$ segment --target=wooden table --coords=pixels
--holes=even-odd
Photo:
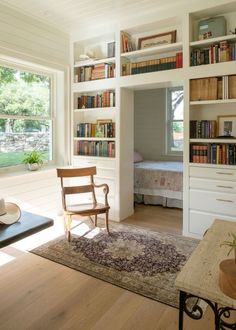
[[[179,309],[179,329],[183,330],[183,320],[184,312],[193,319],[200,319],[203,314],[202,308],[196,304],[192,311],[188,306],[188,301],[194,297],[199,297],[208,304],[214,313],[215,319],[215,329],[236,329],[236,321],[228,321],[232,319],[232,314],[235,313],[236,307],[236,300],[225,295],[220,289],[218,284],[219,270],[219,265],[222,260],[229,258],[234,258],[233,251],[230,256],[226,256],[229,250],[228,246],[219,246],[222,242],[229,239],[228,233],[231,232],[236,233],[236,223],[222,220],[215,220],[213,224],[209,229],[203,239],[196,248],[176,279],[175,285],[180,290]]]
[[[22,210],[20,219],[15,223],[10,225],[0,224],[0,248],[13,243],[28,236],[38,232],[53,225],[54,221],[52,219],[39,215],[24,211],[23,212]]]

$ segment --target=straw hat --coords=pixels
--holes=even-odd
[[[18,221],[21,215],[21,213],[20,208],[16,204],[9,202],[5,202],[3,198],[1,199],[0,200],[0,224],[5,224],[9,225],[14,223]]]

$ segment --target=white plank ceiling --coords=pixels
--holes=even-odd
[[[78,30],[82,27],[94,24],[106,24],[113,23],[121,19],[123,20],[136,17],[150,13],[166,8],[170,10],[174,6],[187,4],[195,2],[195,0],[0,0],[0,3],[11,8],[49,24],[66,33],[71,33]]]

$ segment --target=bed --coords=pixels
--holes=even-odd
[[[140,203],[156,205],[161,205],[165,207],[172,207],[183,208],[183,162],[165,161],[146,161],[138,162],[134,163],[134,200],[136,203]]]

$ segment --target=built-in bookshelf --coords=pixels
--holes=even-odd
[[[236,73],[235,66],[235,45],[236,41],[235,28],[236,7],[235,3],[225,3],[224,5],[194,12],[189,14],[189,70],[190,78],[188,83],[189,93],[189,100],[185,124],[189,126],[185,155],[188,160],[188,171],[189,175],[185,177],[186,181],[184,218],[183,227],[186,234],[200,238],[217,217],[230,221],[235,221],[236,191],[236,133],[235,129],[236,107],[235,77]]]
[[[73,67],[73,79],[74,83],[78,83],[87,81],[103,79],[114,78],[116,74],[116,59],[115,55],[116,49],[116,44],[114,34],[107,34],[109,35],[104,35],[100,38],[92,38],[88,40],[73,43],[74,54],[73,59],[74,64]]]
[[[74,156],[80,156],[115,157],[115,147],[116,125],[116,112],[115,89],[109,90],[102,90],[84,93],[74,93],[74,100],[73,119],[74,133],[73,137],[74,141]]]
[[[207,64],[212,64],[230,61],[235,61],[236,43],[236,35],[226,35],[228,36],[213,38],[209,41],[203,40],[190,43],[191,49],[190,65],[195,66]]]
[[[91,38],[73,39],[72,46],[73,52],[72,77],[72,163],[78,166],[97,165],[99,179],[107,179],[114,193],[110,202],[115,215],[114,219],[123,219],[132,213],[133,205],[132,195],[133,189],[133,132],[134,90],[173,87],[182,85],[184,89],[184,124],[185,128],[184,145],[184,209],[183,234],[199,238],[216,217],[226,218],[232,220],[233,216],[225,206],[220,206],[223,200],[229,200],[236,192],[228,188],[227,180],[236,181],[236,132],[229,133],[224,127],[224,122],[231,122],[235,127],[236,109],[236,83],[235,52],[236,36],[235,31],[236,3],[229,2],[219,6],[202,9],[173,14],[166,13],[162,18],[148,20],[142,19],[138,22],[122,22],[119,29],[115,27],[106,34],[93,33]],[[224,16],[226,28],[215,36],[212,30],[199,37],[199,24],[217,16]]]
[[[190,80],[190,120],[189,124],[190,152],[189,158],[191,163],[213,164],[224,165],[236,165],[236,140],[234,140],[235,136],[232,135],[232,131],[226,132],[224,127],[221,126],[226,122],[230,122],[236,114],[234,108],[236,104],[236,75],[227,75],[225,76],[207,77]]]
[[[131,29],[120,32],[121,66],[121,76],[133,75],[173,69],[182,68],[183,64],[183,56],[182,49],[183,47],[181,37],[181,25],[174,20],[174,22],[168,22],[168,30],[164,33],[160,33],[157,24],[150,24],[145,26],[141,26],[137,29]]]
[[[231,61],[235,61],[236,42],[236,38],[234,22],[234,13],[229,10],[230,6],[228,3],[224,10],[222,7],[222,12],[211,15],[203,14],[190,14],[192,24],[190,24],[190,41],[189,45],[190,49],[190,66],[194,66],[219,63]]]

